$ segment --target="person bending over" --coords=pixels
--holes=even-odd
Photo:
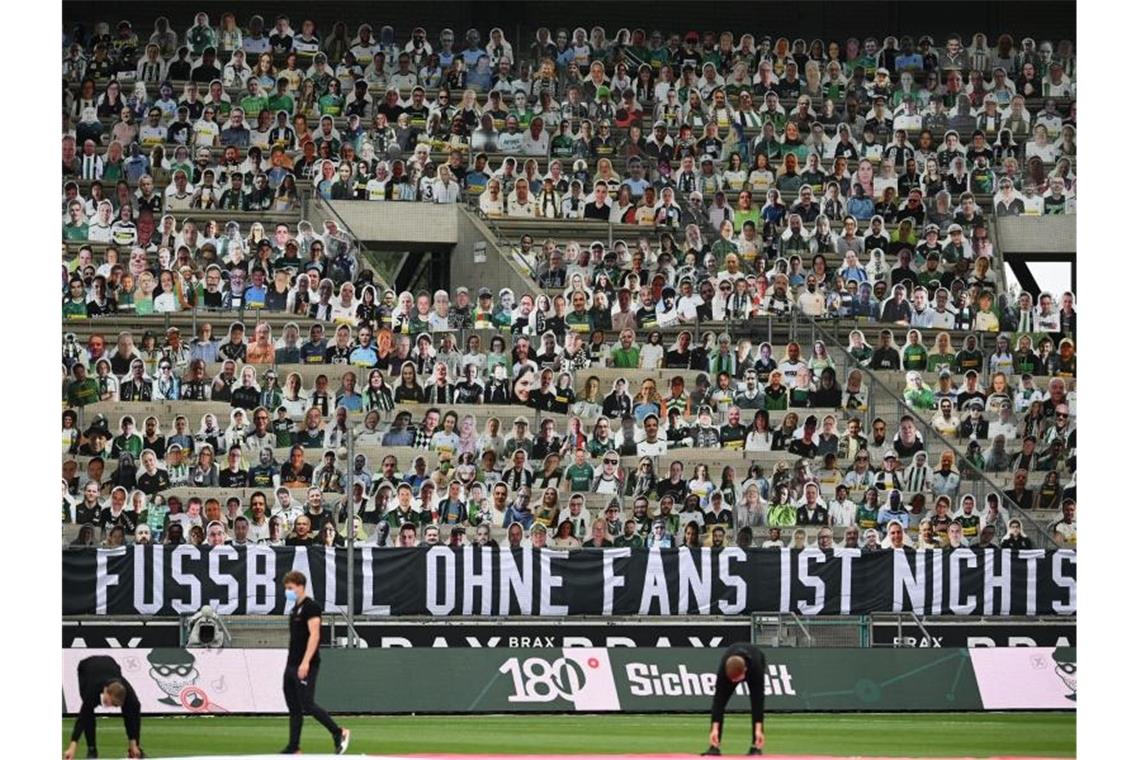
[[[72,760],[76,757],[77,742],[80,735],[84,735],[87,743],[87,758],[97,758],[95,709],[99,706],[120,707],[128,739],[128,758],[142,758],[144,755],[140,746],[141,720],[141,706],[136,694],[129,682],[123,677],[119,664],[109,655],[85,657],[77,666],[77,672],[82,705],[75,722],[69,745],[63,756],[65,760]]]
[[[749,643],[740,642],[731,645],[725,650],[718,667],[711,712],[711,727],[709,737],[709,748],[702,754],[706,756],[718,756],[722,754],[720,748],[725,710],[730,697],[741,682],[747,683],[751,702],[752,740],[748,755],[761,755],[765,739],[763,731],[764,703],[764,674],[766,666],[765,656],[759,648]]]

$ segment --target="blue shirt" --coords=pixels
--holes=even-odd
[[[465,48],[461,54],[463,59],[468,69],[469,75],[473,73],[478,60],[486,54],[482,48]]]
[[[358,347],[352,351],[349,356],[349,363],[355,366],[364,367],[375,367],[379,360],[378,354],[373,346],[366,347]]]
[[[525,511],[516,509],[514,503],[507,508],[504,514],[503,528],[506,528],[516,522],[522,525],[525,530],[529,530],[534,520],[534,515],[529,510]]]
[[[917,53],[913,53],[909,55],[900,52],[896,55],[894,63],[896,71],[901,71],[910,68],[923,68],[923,59],[921,55]]]
[[[630,178],[630,179],[625,180],[625,184],[629,186],[632,199],[639,199],[643,196],[645,189],[651,184],[644,178],[638,180]]]
[[[338,407],[342,406],[350,412],[360,411],[362,408],[362,396],[355,392],[350,394],[338,394],[336,401]]]
[[[870,219],[874,212],[874,207],[871,199],[864,197],[862,198],[852,198],[848,201],[847,208],[848,213],[858,220],[863,221]]]
[[[243,297],[244,302],[247,307],[256,308],[260,308],[265,306],[265,302],[267,291],[265,286],[250,285],[244,292]]]
[[[899,511],[891,511],[889,504],[880,508],[877,521],[880,528],[885,529],[888,524],[893,520],[900,522],[905,530],[909,527],[909,522],[910,514],[900,507]]]
[[[390,431],[382,437],[382,446],[411,446],[415,438],[415,432],[408,427],[400,431]]]

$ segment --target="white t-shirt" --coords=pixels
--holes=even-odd
[[[659,365],[663,357],[663,348],[660,344],[656,345],[647,343],[640,346],[639,359],[640,369],[656,369]]]
[[[503,153],[518,153],[522,150],[524,137],[522,132],[512,133],[505,131],[499,133],[497,143],[498,150]]]
[[[667,442],[659,438],[656,442],[652,443],[643,440],[637,444],[637,456],[661,456],[666,454],[668,449]]]
[[[836,500],[832,500],[828,507],[828,513],[831,518],[833,525],[840,527],[850,527],[855,525],[856,505],[849,498],[842,501]]]
[[[460,193],[459,184],[453,181],[445,185],[442,181],[437,179],[433,182],[432,191],[433,198],[436,203],[457,203]]]
[[[521,149],[523,154],[531,156],[544,156],[548,153],[549,141],[549,133],[544,130],[541,130],[537,139],[533,138],[529,129],[523,136],[521,142]],[[503,149],[502,144],[502,139],[503,135],[501,133],[500,138],[500,149]]]
[[[200,119],[192,126],[193,140],[193,145],[200,147],[212,147],[219,135],[219,128],[217,124]]]
[[[366,186],[367,200],[380,201],[385,200],[385,196],[387,183],[376,179],[371,179]]]

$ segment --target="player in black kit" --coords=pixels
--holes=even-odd
[[[128,740],[128,758],[140,758],[144,756],[139,744],[141,729],[141,705],[133,689],[123,676],[119,664],[112,657],[103,655],[84,658],[77,666],[80,696],[83,704],[77,716],[69,745],[63,756],[65,760],[71,760],[76,756],[77,742],[81,734],[85,736],[88,758],[97,758],[95,709],[99,706],[120,706]]]
[[[763,724],[764,710],[764,677],[766,662],[763,652],[757,647],[749,643],[739,642],[729,646],[722,657],[717,670],[716,684],[711,713],[710,746],[702,755],[719,756],[725,709],[730,697],[740,682],[747,682],[751,704],[753,736],[748,755],[761,755],[764,742]]]
[[[320,662],[319,650],[321,606],[306,595],[307,578],[297,570],[286,573],[283,580],[289,617],[290,638],[283,685],[285,698],[290,717],[289,743],[280,754],[300,754],[300,737],[305,714],[310,714],[328,730],[333,737],[335,754],[344,754],[349,746],[350,731],[339,726],[325,710],[315,703],[314,698]]]

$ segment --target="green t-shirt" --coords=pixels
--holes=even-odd
[[[85,242],[88,238],[89,225],[85,224],[75,225],[67,224],[63,225],[63,239],[66,241],[74,241]]]
[[[407,513],[402,513],[398,508],[394,508],[387,514],[385,518],[391,528],[397,530],[405,523],[411,523],[416,526],[430,522],[430,514],[420,513],[410,509]]]
[[[574,155],[575,140],[568,135],[558,135],[551,140],[551,156],[558,158],[568,158]]]
[[[589,333],[593,329],[589,312],[582,312],[580,313],[571,311],[566,317],[566,324],[572,331],[580,333]]]
[[[982,352],[977,350],[971,351],[963,349],[956,356],[955,360],[956,368],[959,373],[964,373],[971,369],[979,372],[982,370],[984,359]]]
[[[267,108],[268,100],[266,97],[258,95],[248,95],[240,100],[240,105],[248,119],[252,122],[256,122],[258,115],[263,109]]]
[[[280,111],[284,111],[292,116],[294,109],[294,101],[292,97],[288,95],[275,95],[268,99],[267,105],[270,111],[275,114]]]
[[[136,435],[124,436],[126,435],[120,435],[113,438],[112,451],[127,451],[136,457],[140,455],[143,447],[143,442],[140,436]]]
[[[758,231],[763,229],[759,214],[759,208],[754,205],[747,211],[743,211],[739,209],[735,210],[733,221],[734,231],[740,233],[745,222],[751,220]]]
[[[72,319],[87,319],[86,302],[79,302],[69,299],[63,303],[62,313],[63,319],[67,320]]]
[[[170,509],[164,504],[154,504],[146,510],[145,522],[151,529],[153,535],[157,538],[161,533],[165,526],[165,521]]]
[[[321,115],[339,116],[343,108],[343,98],[333,94],[328,94],[319,99],[318,104]]]
[[[722,264],[729,253],[738,254],[739,252],[738,246],[732,241],[720,238],[711,246],[711,252],[716,256],[718,264]]]
[[[594,458],[601,457],[604,453],[615,449],[612,441],[607,441],[603,442],[596,438],[591,438],[586,447],[589,454]]]
[[[857,506],[855,519],[857,527],[861,530],[872,529],[877,529],[878,523],[878,509],[870,508],[864,503]]]
[[[908,345],[903,348],[903,369],[908,371],[912,370],[925,371],[927,364],[928,355],[926,349],[920,345]]]
[[[614,368],[629,368],[636,369],[639,365],[639,349],[635,346],[631,346],[629,349],[621,348],[614,349],[611,353]]]
[[[588,492],[591,486],[594,474],[594,468],[588,463],[581,465],[573,464],[566,468],[565,474],[568,481],[571,492]]]
[[[82,381],[73,381],[68,389],[68,401],[70,406],[83,406],[99,401],[100,396],[98,383],[92,378],[88,377]]]
[[[934,290],[941,286],[941,272],[937,270],[932,272],[926,269],[922,269],[918,272],[917,279],[919,284],[929,290]]]
[[[773,504],[768,507],[766,518],[768,527],[794,527],[796,524],[796,508],[790,504]]]
[[[955,354],[928,354],[927,359],[926,372],[941,372],[942,368],[952,370],[955,360]]]

